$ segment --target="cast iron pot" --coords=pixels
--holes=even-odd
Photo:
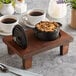
[[[60,29],[60,27],[63,25],[61,23],[57,22],[59,25],[53,32],[44,32],[37,29],[37,27],[34,28],[33,31],[34,29],[34,34],[38,39],[46,41],[51,41],[56,39],[59,38],[60,34],[59,35]]]

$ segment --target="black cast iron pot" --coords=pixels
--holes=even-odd
[[[38,39],[46,41],[51,41],[56,39],[60,36],[59,31],[60,33],[60,27],[63,25],[61,23],[57,22],[59,25],[53,32],[44,32],[37,29],[37,27],[34,28],[33,31],[34,29],[34,34]]]

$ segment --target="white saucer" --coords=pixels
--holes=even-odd
[[[2,32],[0,30],[0,35],[1,35],[5,36],[12,35],[12,33]]]
[[[26,23],[28,22],[23,22],[23,26],[24,25],[27,27],[31,28],[35,28],[35,25],[30,25]]]
[[[35,28],[35,25],[31,24],[33,25],[29,24],[27,24],[26,20],[25,22],[22,22],[23,25],[30,28]],[[43,21],[49,21],[49,19],[47,18]]]

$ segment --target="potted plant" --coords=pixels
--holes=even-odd
[[[65,0],[66,3],[71,6],[72,10],[71,11],[71,25],[70,26],[75,29],[76,29],[76,0]]]
[[[3,15],[10,15],[14,13],[14,8],[12,4],[14,3],[14,0],[0,0],[0,7],[1,5],[0,13]]]

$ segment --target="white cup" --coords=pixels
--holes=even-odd
[[[32,24],[33,25],[35,25],[41,21],[44,21],[46,16],[46,14],[44,10],[40,9],[32,9],[28,11],[27,10],[26,14],[25,14],[22,16],[23,22],[26,22],[26,20]]]
[[[1,16],[0,19],[0,31],[4,32],[11,33],[13,28],[14,28],[14,26],[18,24],[19,21],[17,17],[13,15],[3,15],[5,16]]]

